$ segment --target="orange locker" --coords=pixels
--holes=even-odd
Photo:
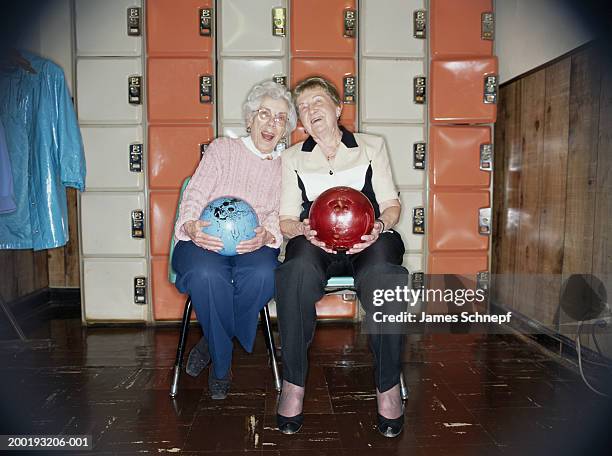
[[[199,58],[156,58],[148,58],[147,68],[148,72],[148,111],[150,123],[163,122],[212,122],[214,114],[214,92],[213,65],[211,59]]]
[[[430,138],[429,142],[430,152],[429,168],[430,176],[430,182],[433,187],[447,186],[480,187],[488,188],[490,184],[490,174],[492,170],[492,146],[491,129],[487,126],[431,126],[430,131]]]
[[[174,222],[179,196],[179,190],[170,192],[166,191],[151,191],[149,195],[150,213],[150,235],[151,241],[150,245],[151,251],[151,255],[169,255],[169,248],[173,231]]]
[[[320,76],[324,77],[333,83],[338,91],[343,102],[343,107],[341,117],[342,123],[348,125],[354,125],[356,117],[356,108],[357,98],[355,80],[348,80],[345,78],[354,78],[356,73],[356,67],[354,59],[339,59],[293,58],[291,64],[291,87],[295,87],[298,82],[310,76]]]
[[[201,150],[214,139],[213,127],[204,125],[190,126],[169,126],[155,125],[149,127],[148,154],[149,189],[180,189],[182,183],[185,178],[192,175],[199,163],[201,156]]]
[[[356,0],[291,0],[291,41],[292,55],[302,57],[306,56],[325,57],[353,57],[355,53],[357,30],[357,23]]]
[[[429,224],[428,239],[430,252],[463,250],[474,251],[486,251],[489,245],[490,221],[490,197],[488,191],[459,192],[434,191],[430,192],[429,211]]]
[[[212,52],[212,19],[214,15],[212,10],[213,0],[182,0],[178,2],[174,0],[147,0],[147,48],[149,56],[209,56]]]
[[[316,311],[318,319],[339,319],[354,318],[356,313],[357,303],[356,299],[344,299],[342,294],[330,294],[325,296],[316,303]]]
[[[492,56],[494,32],[493,9],[492,0],[430,0],[431,53],[432,58],[453,58],[461,56],[480,56],[485,57]]]
[[[486,252],[480,253],[472,253],[463,252],[459,253],[433,253],[428,256],[428,269],[430,274],[456,274],[466,276],[473,276],[474,280],[477,272],[484,272],[488,270],[488,257]]]
[[[435,60],[431,62],[430,87],[430,110],[431,122],[437,124],[444,123],[465,124],[494,123],[497,115],[497,82],[498,64],[496,56],[488,58],[467,58],[452,60]]]
[[[181,320],[187,295],[180,294],[174,285],[168,281],[168,257],[164,256],[151,259],[152,292],[153,294],[153,315],[155,320]],[[192,320],[195,320],[195,311],[192,315]]]

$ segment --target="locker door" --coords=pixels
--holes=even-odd
[[[81,230],[83,255],[114,256],[145,256],[145,239],[132,237],[132,212],[138,210],[145,211],[144,195],[140,193],[109,193],[86,192],[81,195]]]
[[[193,174],[200,161],[202,146],[210,143],[215,136],[211,126],[164,126],[156,125],[149,127],[148,157],[149,183],[149,189],[179,189],[184,179]]]
[[[345,31],[345,15],[347,11],[356,11],[356,0],[291,0],[291,39],[292,55],[299,56],[340,57],[338,56],[354,57],[355,47],[357,22],[355,17],[354,26],[354,36],[344,36],[351,33],[349,29]]]
[[[285,42],[287,38],[274,34],[273,21],[273,8],[285,8],[285,34],[287,33],[286,0],[258,0],[254,2],[250,0],[225,0],[219,3],[221,9],[220,56],[281,56],[285,54]]]
[[[428,274],[456,274],[468,276],[474,276],[479,272],[483,272],[488,270],[488,257],[486,252],[473,254],[469,252],[453,253],[441,253],[437,252],[429,255],[428,260]]]
[[[422,61],[383,60],[369,59],[364,59],[362,63],[361,82],[361,94],[363,110],[361,116],[362,122],[423,122],[424,116],[424,108],[422,104],[415,103],[414,98],[413,80],[415,76],[423,76],[426,72]]]
[[[150,246],[152,255],[156,256],[161,255],[169,255],[169,248],[173,233],[175,216],[179,198],[179,190],[170,192],[162,191],[151,191],[149,195],[150,211],[150,232],[151,242]]]
[[[367,57],[375,56],[384,57],[424,57],[425,51],[425,39],[414,38],[414,22],[413,18],[415,10],[424,10],[424,0],[362,0],[359,13],[361,25],[360,32],[361,54]]]
[[[141,85],[139,104],[136,97],[129,97],[130,77],[142,75],[142,66],[140,58],[88,58],[77,60],[77,87],[78,115],[80,124],[136,124],[141,122],[142,116],[142,102],[144,95]],[[141,78],[141,84],[145,83]]]
[[[152,289],[153,297],[153,315],[155,320],[181,320],[185,304],[186,296],[180,293],[173,284],[168,281],[168,257],[158,257],[151,260]],[[192,315],[192,320],[196,320],[195,311]]]
[[[295,87],[298,82],[310,76],[323,76],[334,84],[339,93],[341,98],[349,96],[344,87],[344,78],[347,76],[356,76],[356,68],[354,59],[315,59],[293,58],[291,64],[291,87]],[[352,127],[355,124],[356,114],[355,102],[351,103],[344,103],[341,118],[341,124]]]
[[[241,137],[247,135],[246,128],[244,125],[223,125],[220,129],[222,132],[222,136],[226,137],[235,138]]]
[[[82,127],[81,131],[84,147],[87,166],[86,191],[103,190],[124,190],[129,191],[142,190],[144,182],[143,155],[143,137],[141,127],[137,126],[118,127]],[[134,161],[130,166],[130,156],[132,152],[135,157],[140,157],[140,171],[138,171],[138,162]]]
[[[148,73],[148,110],[150,122],[212,122],[214,114],[214,79],[208,81],[213,84],[202,89],[203,78],[213,76],[213,65],[211,60],[202,58],[149,58],[147,63]]]
[[[476,250],[487,251],[489,243],[489,235],[479,233],[479,209],[490,207],[490,197],[488,191],[460,192],[452,193],[440,191],[433,191],[430,196],[428,238],[430,251],[469,250]],[[490,227],[490,214],[488,222]]]
[[[492,161],[486,158],[488,151],[481,150],[482,146],[492,146],[491,139],[491,127],[433,126],[430,129],[430,172],[432,186],[475,186],[488,188],[490,184],[490,176],[492,169]]]
[[[483,13],[492,13],[493,9],[492,0],[430,0],[431,52],[433,58],[450,58],[460,56],[491,56],[493,47],[493,36],[487,36],[487,32],[483,34]]]
[[[179,1],[171,0],[147,0],[147,49],[149,56],[209,56],[212,51],[212,30],[206,27],[207,23],[208,10],[213,7],[213,0],[183,0]],[[213,23],[214,9],[211,13],[210,25]]]
[[[393,175],[395,184],[399,186],[422,186],[424,181],[425,173],[424,169],[415,168],[414,151],[414,144],[424,142],[425,138],[424,126],[394,125],[365,125],[362,130],[367,133],[373,133],[384,137],[385,139],[390,158]]]
[[[75,0],[76,36],[76,53],[80,56],[137,56],[141,54],[142,45],[143,19],[142,0]],[[128,17],[129,13],[135,24],[139,24],[139,34],[137,34],[138,26],[130,29],[128,25]],[[132,8],[139,8],[137,15]]]
[[[413,222],[412,209],[415,207],[423,207],[424,205],[423,193],[421,191],[409,190],[400,190],[400,199],[402,207],[400,220],[394,229],[399,232],[405,245],[406,251],[418,251],[422,250],[423,244],[423,235],[413,233]]]
[[[496,107],[498,62],[496,57],[478,59],[467,58],[459,60],[437,60],[431,62],[430,99],[431,123],[495,123],[497,111]],[[491,95],[485,97],[485,87]]]
[[[354,318],[356,314],[357,304],[356,295],[352,294],[344,294],[329,294],[320,299],[315,305],[316,313],[318,319],[341,319]]]
[[[221,60],[220,71],[220,78],[223,82],[221,89],[221,107],[220,117],[224,122],[243,123],[242,110],[242,105],[250,89],[257,83],[267,80],[272,80],[273,75],[287,75],[287,71],[284,60],[278,59],[233,59],[227,58]]]
[[[139,304],[135,303],[134,282],[135,277],[147,277],[147,268],[145,259],[107,259],[85,258],[83,262],[83,297],[85,317],[86,321],[145,321],[147,317],[147,303]]]

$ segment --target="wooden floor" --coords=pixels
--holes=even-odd
[[[609,454],[611,404],[588,391],[577,375],[512,335],[441,335],[411,336],[406,345],[404,371],[411,392],[405,409],[406,427],[399,439],[385,439],[375,432],[375,396],[370,352],[358,326],[347,324],[319,325],[310,354],[311,365],[305,409],[305,425],[301,433],[288,437],[275,430],[276,397],[261,332],[252,355],[235,348],[232,391],[226,401],[211,401],[207,395],[207,373],[195,380],[183,375],[177,400],[170,400],[168,390],[178,334],[177,328],[81,328],[76,311],[52,313],[27,330],[32,336],[53,338],[54,347],[29,349],[0,345],[1,392],[0,434],[91,434],[94,442],[94,452],[54,452],[49,454],[102,454],[106,455],[169,454],[198,455],[332,455],[336,456],[397,455],[547,455]],[[199,338],[199,329],[192,327],[190,345]]]

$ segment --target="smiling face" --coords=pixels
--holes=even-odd
[[[248,124],[251,130],[250,135],[256,148],[263,153],[271,153],[286,131],[286,120],[289,107],[287,103],[284,99],[274,99],[267,97],[263,97],[259,110],[267,110],[270,115],[264,111],[263,113],[254,112]],[[284,118],[285,122],[279,121]]]
[[[337,106],[332,99],[322,87],[313,87],[302,92],[298,97],[296,101],[300,120],[308,133],[314,137],[323,137],[333,132],[338,128],[337,124],[341,111],[341,107]]]

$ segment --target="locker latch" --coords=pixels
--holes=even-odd
[[[485,171],[493,171],[493,145],[489,143],[480,145],[480,170]]]
[[[424,207],[414,207],[412,211],[413,218],[412,229],[413,234],[425,234],[425,214]]]
[[[417,272],[413,272],[411,276],[411,285],[412,289],[418,290],[419,289],[423,289],[425,285],[424,282],[424,272],[419,271]]]
[[[494,12],[483,12],[481,15],[481,40],[494,40],[494,30],[495,26],[494,17]]]
[[[343,104],[355,104],[356,100],[356,92],[357,88],[356,77],[352,75],[348,75],[343,77],[343,89],[344,87],[343,96]]]
[[[357,22],[357,14],[356,10],[350,9],[344,9],[344,37],[349,38],[355,38],[356,34]]]
[[[498,82],[497,75],[487,75],[484,79],[484,95],[483,102],[486,104],[497,104],[497,90]]]
[[[128,36],[141,36],[141,7],[131,7],[127,9],[127,32]]]
[[[199,11],[199,24],[200,32],[199,30],[200,35],[208,37],[212,36],[212,28],[213,16],[211,8],[200,8]]]
[[[143,165],[142,158],[143,156],[142,151],[143,145],[139,143],[130,144],[129,149],[129,167],[131,172],[142,172],[142,163]]]
[[[491,208],[489,207],[487,208],[480,208],[478,218],[479,234],[484,235],[491,235]]]
[[[423,170],[425,169],[426,151],[426,142],[415,142],[413,145],[413,169]]]
[[[141,105],[142,101],[142,76],[133,75],[128,77],[128,100],[129,104]]]
[[[205,153],[209,145],[209,143],[201,143],[200,145],[199,143],[200,153],[202,157]]]
[[[422,76],[416,76],[413,80],[413,95],[414,103],[419,104],[424,104],[426,100],[426,77]]]
[[[356,293],[352,293],[348,292],[350,293],[342,293],[342,300],[346,302],[349,302],[356,301],[357,297],[356,298]]]
[[[144,231],[144,215],[143,210],[133,210],[131,214],[132,238],[141,239],[145,238]]]
[[[285,37],[286,35],[286,9],[282,7],[273,7],[272,10],[272,36]]]
[[[200,103],[207,104],[211,104],[213,101],[213,75],[200,75]]]
[[[488,271],[481,271],[483,272],[478,272],[476,276],[476,288],[481,290],[485,290],[485,291],[489,289],[489,275]]]
[[[140,277],[134,277],[134,303],[137,304],[142,305],[146,304],[146,277],[138,276]]]
[[[413,34],[414,38],[422,39],[426,38],[426,10],[415,10],[413,14]]]
[[[281,85],[285,87],[287,87],[287,76],[283,75],[274,75],[272,78],[272,80],[276,83]]]

